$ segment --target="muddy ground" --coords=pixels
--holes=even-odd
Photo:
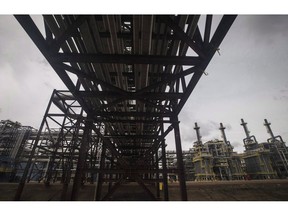
[[[190,201],[288,201],[288,180],[261,180],[239,181],[204,182],[186,182],[187,187],[188,199]],[[57,201],[61,200],[62,185],[58,184],[53,184],[48,187],[41,183],[27,183],[22,194],[21,200],[30,201]],[[127,183],[122,185],[118,188],[110,199],[110,201],[146,201],[151,200],[145,191],[136,183]],[[12,183],[0,183],[0,201],[12,201],[18,184]],[[96,186],[95,184],[85,184],[81,189],[79,195],[78,200],[83,201],[93,201],[95,196]],[[169,183],[169,200],[174,201],[181,200],[179,188],[179,184],[177,183]],[[108,189],[108,184],[105,184],[103,188],[103,194],[104,196]],[[67,199],[68,201],[71,193],[71,184],[67,193],[66,201]],[[150,191],[155,192],[156,191],[154,186],[149,185]],[[159,200],[163,200],[163,192],[161,189]]]

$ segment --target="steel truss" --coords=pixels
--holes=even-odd
[[[153,201],[159,198],[159,190],[158,183],[163,181],[164,189],[164,199],[169,200],[165,151],[165,137],[170,131],[174,130],[177,159],[177,170],[182,200],[187,200],[187,196],[183,164],[178,115],[201,77],[235,19],[234,15],[224,15],[213,34],[212,29],[212,15],[207,15],[203,33],[200,32],[199,15],[114,15],[43,15],[43,23],[45,30],[44,37],[30,17],[17,15],[15,17],[71,92],[85,114],[76,115],[63,111],[63,123],[58,122],[61,131],[57,141],[51,142],[54,148],[48,170],[53,170],[56,162],[67,164],[77,163],[71,199],[76,201],[82,178],[88,171],[84,168],[87,161],[87,149],[91,148],[90,134],[92,130],[102,142],[102,146],[98,184],[96,200],[108,200],[124,181],[136,181],[147,193]],[[70,130],[64,126],[68,120],[76,135],[81,141],[64,145],[65,135]],[[104,178],[111,173],[111,186],[109,192],[105,195],[101,195],[101,188]],[[79,149],[76,158],[71,157],[71,162],[60,160],[61,156],[66,155],[69,151],[72,155],[77,153],[69,149],[78,149],[72,146],[77,145]],[[19,186],[15,199],[19,200],[28,174],[24,173],[23,178]],[[147,186],[146,182],[155,182],[155,191],[151,191]],[[105,160],[108,156],[111,162],[109,168],[105,167]],[[45,181],[50,182],[52,177],[47,176]],[[158,151],[162,151],[162,157],[158,158]],[[160,160],[163,164],[162,168],[158,166]],[[52,118],[46,111],[45,117]],[[102,124],[105,132],[101,133]],[[44,120],[41,130],[45,124]]]

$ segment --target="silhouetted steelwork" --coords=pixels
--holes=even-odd
[[[100,172],[96,200],[109,199],[121,184],[126,181],[136,181],[145,190],[152,200],[156,200],[157,189],[155,193],[148,188],[144,181],[159,183],[157,173],[161,173],[163,178],[159,180],[164,182],[165,200],[169,200],[168,193],[166,168],[159,169],[154,161],[158,150],[162,148],[162,155],[166,155],[163,141],[168,133],[174,128],[178,165],[177,170],[179,178],[182,200],[187,200],[178,115],[201,77],[235,19],[235,15],[227,15],[223,16],[215,31],[211,32],[212,20],[212,15],[207,15],[202,36],[198,24],[200,15],[84,15],[43,15],[43,23],[45,30],[44,37],[30,17],[17,15],[16,18],[67,87],[86,115],[81,115],[81,124],[85,124],[82,141],[77,156],[77,167],[73,185],[72,200],[77,200],[81,178],[87,171],[83,167],[88,156],[84,153],[91,144],[86,135],[93,131],[102,141],[104,150],[101,158],[110,158],[110,164],[107,169],[100,165]],[[102,197],[101,190],[101,182],[108,173],[112,174],[109,180],[112,184],[108,193]],[[20,199],[27,175],[25,171],[15,199]],[[70,118],[72,122],[80,116],[64,111],[65,118]],[[51,171],[55,156],[51,156],[52,161],[48,167]],[[100,124],[105,129],[105,135],[99,131]],[[58,125],[63,132],[65,126],[64,122]],[[75,124],[75,130],[82,127]],[[57,143],[54,153],[59,148]],[[163,165],[166,157],[162,157]]]

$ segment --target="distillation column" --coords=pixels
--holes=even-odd
[[[197,140],[194,144],[193,149],[194,150],[193,161],[195,169],[195,180],[197,181],[201,181],[214,180],[215,176],[213,172],[213,160],[212,156],[209,152],[208,150],[202,143],[200,132],[200,128],[196,122],[194,128],[196,132]]]
[[[243,127],[246,137],[247,138],[243,139],[245,149],[248,150],[252,150],[257,148],[258,147],[258,143],[255,136],[254,135],[250,136],[250,131],[248,129],[247,124],[242,118],[241,120],[241,124]]]
[[[225,130],[226,128],[222,125],[224,124],[220,123],[220,128],[219,128],[221,132],[222,137],[225,144],[230,144],[229,140],[228,142],[227,140],[226,133],[225,135]]]
[[[226,153],[228,157],[229,170],[228,168],[228,170],[230,179],[235,180],[243,180],[245,175],[244,171],[241,164],[241,156],[235,152],[233,152],[233,147],[227,139],[225,131],[226,128],[224,127],[222,123],[220,123],[220,127],[219,129],[221,132],[222,137],[225,144],[227,148],[226,147],[227,151]]]
[[[270,153],[269,151],[265,151],[263,144],[258,144],[257,140],[256,140],[255,136],[250,136],[250,133],[248,129],[247,124],[242,118],[241,120],[241,124],[243,127],[247,138],[243,139],[245,150],[246,148],[243,158],[245,160],[246,172],[248,176],[248,178],[257,179],[267,179],[274,178],[275,174],[273,170],[270,158]]]
[[[268,122],[267,119],[264,119],[264,126],[266,127],[268,134],[269,132],[270,137],[267,141],[271,144],[270,148],[272,161],[274,168],[277,172],[277,173],[280,178],[284,178],[288,176],[288,160],[287,162],[288,153],[286,145],[281,136],[274,136],[273,132],[270,126],[272,124]]]

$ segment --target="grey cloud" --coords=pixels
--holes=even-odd
[[[247,21],[247,27],[250,27],[252,31],[260,35],[261,37],[257,38],[259,39],[267,37],[273,40],[272,36],[277,34],[284,35],[285,35],[285,28],[287,33],[288,25],[288,16],[284,15],[255,15],[251,17],[250,18],[248,23]]]
[[[275,100],[288,100],[288,96],[286,95],[279,95],[281,96],[276,97],[278,96],[273,97],[278,99]]]
[[[281,100],[284,101],[288,100],[288,94],[287,96],[288,91],[288,88],[286,84],[284,89],[280,89],[278,94],[274,96],[273,95],[273,99],[277,101]]]
[[[287,24],[288,19],[287,15],[258,15],[254,17],[254,23],[258,25],[257,26],[256,30],[260,30],[264,33],[265,32],[270,33],[277,30],[278,32],[284,29],[282,28],[284,27],[288,27],[288,22]]]
[[[181,122],[180,125],[181,133],[181,137],[184,142],[189,142],[191,143],[195,141],[196,139],[196,137],[194,127],[195,119],[193,115],[194,114],[189,113],[185,111],[182,113],[181,113],[179,118]]]
[[[50,68],[50,66],[46,59],[43,58],[40,62],[42,64],[46,66],[49,66]]]
[[[181,136],[183,141],[186,142],[192,143],[196,141],[196,134],[191,132],[192,133],[184,133],[186,132],[183,133],[182,131]]]
[[[194,130],[195,123],[196,121],[200,129],[200,134],[202,138],[202,142],[205,142],[212,139],[219,139],[221,134],[219,130],[220,125],[220,121],[219,123],[215,121],[210,120],[208,121],[204,121],[198,120],[193,117],[193,115],[187,115],[183,120],[180,125],[181,131],[181,137],[184,144],[184,146],[190,146],[197,140],[196,133],[195,128]],[[226,130],[232,130],[232,126],[230,124],[224,123],[223,124],[226,128]]]
[[[219,130],[219,124],[213,121],[205,122],[198,121],[197,123],[200,128],[200,136],[204,138],[209,136],[212,134],[213,134]],[[194,122],[191,122],[189,125],[185,124],[183,133],[182,134],[183,140],[186,141],[196,141],[196,132],[194,128]]]
[[[219,129],[219,123],[218,123],[214,121],[209,121],[209,123],[211,126],[212,128],[212,126],[216,128],[218,127]]]
[[[50,83],[45,81],[43,84],[47,87],[49,88],[53,88],[53,85],[52,87]]]
[[[44,57],[42,59],[41,55],[39,59],[39,57],[34,59],[31,59],[31,61],[36,63],[40,65],[38,66],[46,67],[50,68],[51,66],[50,65]]]
[[[231,145],[234,147],[242,147],[244,145],[242,143],[235,141],[236,142],[232,142]]]
[[[181,122],[180,125],[181,133],[181,137],[183,141],[184,142],[191,143],[195,142],[197,138],[196,136],[196,132],[194,128],[195,126],[195,122],[198,122],[197,123],[200,128],[200,134],[204,142],[206,137],[210,137],[212,136],[215,138],[220,135],[219,129],[220,125],[220,122],[217,122],[212,120],[206,121],[202,121],[197,118],[192,114],[190,109],[188,108],[189,109],[184,109],[179,118]],[[228,125],[224,124],[226,128],[232,129],[231,125],[227,124]],[[217,134],[219,135],[214,135]]]
[[[221,122],[225,128],[226,131],[232,130],[232,127],[230,123],[222,122]],[[220,122],[219,125],[218,123],[216,127],[219,129],[220,127]]]
[[[13,71],[14,76],[17,76],[21,82],[28,76],[32,73],[36,73],[40,70],[39,66],[44,67],[48,67],[48,63],[44,62],[46,61],[32,41],[27,34],[12,15],[2,15],[0,18],[0,30],[1,34],[0,47],[1,47],[0,52],[0,65],[9,64]],[[35,61],[39,67],[30,67],[33,63],[35,66]],[[8,22],[10,24],[7,26]]]
[[[224,126],[227,128],[225,129],[229,131],[230,130],[232,130],[232,126],[231,125],[226,123]]]
[[[216,131],[219,130],[219,123],[218,123],[214,121],[210,121],[206,123],[205,122],[201,123],[200,130],[201,135],[204,137],[205,136],[207,136],[212,135],[210,134]]]

